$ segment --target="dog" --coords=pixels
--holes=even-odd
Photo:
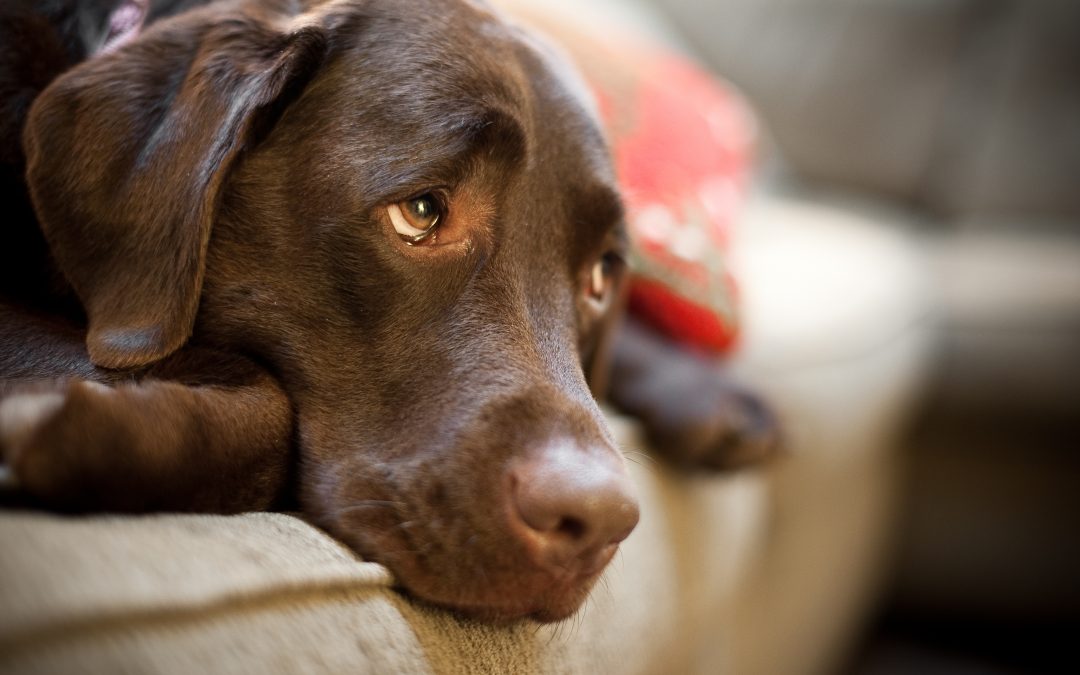
[[[0,61],[2,187],[13,218],[4,229],[0,285],[0,447],[20,503],[60,510],[233,512],[293,507],[367,558],[388,565],[407,594],[482,620],[559,620],[573,614],[640,515],[633,486],[595,398],[599,393],[642,420],[658,448],[677,463],[727,468],[757,460],[774,452],[773,421],[757,399],[722,376],[719,365],[681,349],[620,316],[627,242],[622,207],[605,140],[585,88],[561,53],[482,3],[465,0],[215,0],[208,2],[16,0],[5,10]]]

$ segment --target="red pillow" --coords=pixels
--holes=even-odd
[[[616,167],[628,209],[628,222],[634,246],[631,258],[630,312],[660,331],[691,346],[716,354],[731,350],[738,336],[737,289],[726,263],[733,226],[745,198],[752,153],[755,125],[746,105],[729,87],[684,58],[640,39],[608,30],[602,33],[558,32],[594,90],[614,151]]]

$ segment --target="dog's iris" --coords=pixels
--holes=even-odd
[[[392,204],[387,207],[389,216],[396,232],[409,244],[418,244],[432,237],[436,231],[443,214],[443,207],[438,198],[432,193],[425,194],[400,202]]]
[[[588,283],[588,292],[591,299],[596,302],[601,304],[605,303],[612,288],[615,269],[620,259],[618,254],[613,252],[607,252],[596,261],[590,271]]]

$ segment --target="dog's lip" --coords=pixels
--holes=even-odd
[[[496,592],[474,594],[474,599],[470,599],[457,592],[440,592],[440,574],[428,572],[420,561],[402,557],[396,560],[387,560],[377,553],[383,547],[396,548],[380,537],[370,538],[351,528],[338,535],[367,560],[381,564],[388,568],[396,580],[396,586],[410,596],[424,603],[450,610],[480,620],[498,622],[509,622],[529,618],[542,622],[558,621],[572,615],[582,604],[592,586],[618,550],[619,543],[609,544],[599,551],[590,565],[576,569],[566,567],[559,571],[534,567],[524,572],[521,576],[534,578],[531,589],[506,588]],[[523,596],[521,600],[506,602],[507,598],[516,595]],[[330,527],[328,531],[332,532],[338,528]]]
[[[396,586],[407,595],[427,604],[462,614],[474,619],[495,622],[511,622],[529,618],[541,622],[550,622],[564,619],[573,614],[583,603],[590,589],[618,550],[618,544],[609,544],[597,554],[587,567],[557,569],[533,567],[522,572],[519,578],[531,580],[517,588],[513,583],[494,591],[485,588],[478,592],[462,593],[458,590],[448,591],[441,585],[439,572],[430,573],[420,561],[401,558],[394,560],[381,560],[378,554],[379,546],[364,546],[374,555],[365,553],[364,558],[387,566],[396,580]],[[355,550],[359,542],[355,536],[346,538]]]
[[[428,604],[458,613],[479,620],[508,623],[525,619],[530,619],[540,622],[552,622],[564,619],[572,615],[581,607],[593,584],[599,576],[599,571],[586,574],[574,575],[573,579],[562,579],[525,600],[508,602],[503,599],[509,594],[502,592],[497,599],[486,599],[469,600],[456,596],[451,600],[445,600],[418,592],[407,585],[399,578],[399,588],[408,595]]]
[[[619,544],[611,544],[587,568],[574,570],[569,568],[558,571],[548,568],[523,570],[519,578],[525,582],[518,586],[512,582],[495,589],[474,587],[470,593],[463,593],[458,589],[448,592],[440,583],[439,572],[430,573],[415,560],[400,560],[384,563],[391,571],[397,582],[397,586],[408,595],[426,603],[482,620],[509,621],[530,618],[540,621],[556,621],[571,615],[582,605],[588,592],[616,553]]]

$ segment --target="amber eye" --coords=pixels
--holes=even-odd
[[[439,198],[434,193],[426,193],[416,197],[389,205],[387,209],[391,222],[395,230],[404,241],[410,244],[418,244],[430,239],[434,236],[444,215],[445,208]]]
[[[588,282],[588,297],[595,302],[601,304],[606,304],[612,292],[616,271],[622,263],[621,255],[613,251],[609,251],[596,260],[591,269]]]

